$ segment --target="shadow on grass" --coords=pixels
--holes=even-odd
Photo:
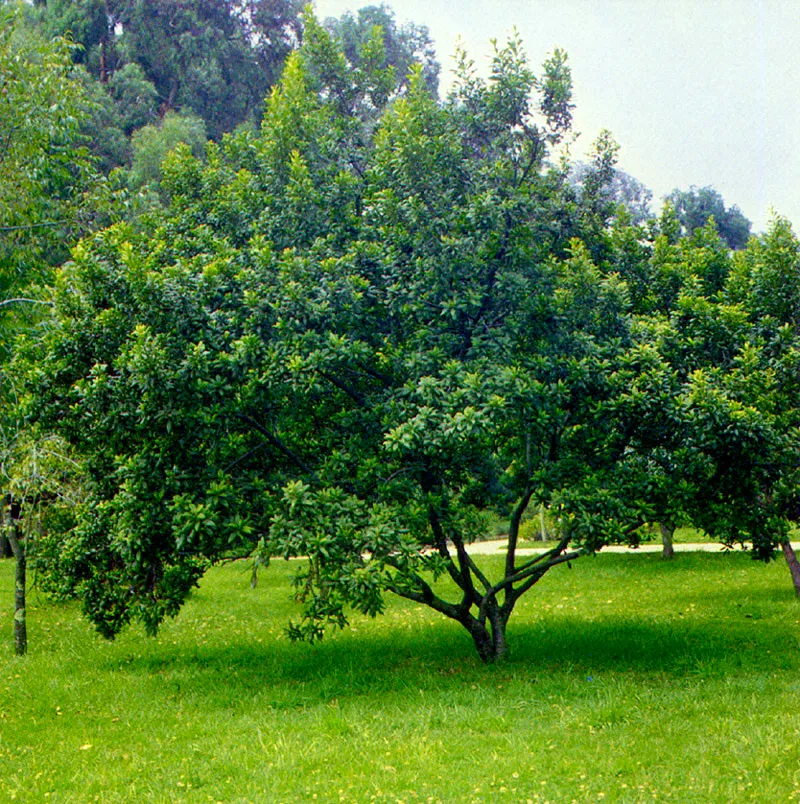
[[[799,612],[788,581],[757,566],[745,555],[685,554],[668,563],[653,555],[616,555],[581,559],[572,570],[546,576],[539,596],[512,616],[508,632],[510,655],[500,666],[486,667],[478,660],[470,637],[458,624],[395,601],[377,621],[353,619],[356,628],[329,635],[320,645],[293,644],[273,632],[298,612],[286,603],[290,590],[288,572],[278,573],[272,583],[251,591],[243,573],[232,567],[217,572],[156,643],[130,631],[114,645],[90,649],[99,669],[124,682],[127,676],[139,678],[154,696],[175,697],[193,705],[232,709],[257,706],[291,710],[324,702],[353,700],[372,695],[385,699],[425,689],[426,693],[456,696],[489,690],[505,680],[556,685],[608,675],[658,682],[665,677],[726,677],[756,667],[763,673],[800,672]],[[84,655],[89,626],[67,616],[71,609],[59,612],[58,621],[50,623],[50,636],[63,642],[57,651]]]
[[[451,693],[465,684],[492,687],[500,680],[537,681],[545,678],[576,679],[591,674],[720,678],[757,667],[761,673],[800,671],[799,643],[789,627],[771,622],[768,628],[746,618],[732,623],[649,622],[618,617],[594,623],[575,616],[510,627],[511,653],[507,660],[491,668],[481,664],[475,655],[470,638],[451,623],[432,624],[425,633],[403,634],[382,633],[333,635],[330,640],[313,646],[277,641],[267,646],[244,644],[176,650],[161,649],[108,668],[152,675],[169,695],[195,696],[197,705],[231,707],[255,700],[276,709],[300,708],[335,699],[341,701],[366,695],[400,695],[424,688],[426,693]]]

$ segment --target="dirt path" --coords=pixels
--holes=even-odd
[[[507,543],[505,539],[494,540],[471,543],[467,548],[469,553],[476,555],[491,555],[504,552]],[[663,546],[659,543],[653,542],[642,544],[637,548],[633,548],[622,545],[615,545],[604,547],[601,552],[608,553],[660,553]],[[674,552],[692,552],[696,551],[715,552],[724,552],[725,548],[717,543],[686,543],[684,544],[674,544]],[[519,547],[516,555],[534,555],[544,552],[546,548],[538,547]],[[800,550],[800,543],[793,543],[795,550]]]

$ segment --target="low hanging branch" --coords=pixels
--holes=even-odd
[[[4,232],[23,231],[28,231],[40,228],[45,228],[63,225],[69,223],[68,219],[58,221],[47,221],[38,223],[7,226],[0,226],[0,231]]]
[[[0,301],[0,308],[14,304],[25,303],[49,306],[53,306],[52,302],[33,299],[23,297],[19,297]]]

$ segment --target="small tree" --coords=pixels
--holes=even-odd
[[[74,80],[71,57],[72,45],[63,38],[46,42],[19,24],[19,11],[0,6],[0,208],[0,458],[3,464],[0,473],[0,555],[5,555],[9,547],[16,561],[16,652],[26,652],[25,601],[27,547],[34,510],[27,510],[25,502],[30,497],[18,493],[15,456],[20,443],[28,438],[16,413],[22,386],[11,362],[15,343],[36,323],[50,304],[40,289],[50,278],[52,266],[69,255],[68,245],[89,227],[94,206],[83,203],[91,170],[85,151],[76,143],[86,100],[80,83]]]

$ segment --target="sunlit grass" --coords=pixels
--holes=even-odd
[[[209,801],[600,802],[773,802],[800,801],[800,613],[784,564],[760,565],[739,554],[684,554],[667,563],[655,555],[599,555],[553,571],[522,601],[510,627],[511,657],[499,667],[481,666],[464,631],[437,616],[395,600],[375,622],[354,617],[352,627],[317,646],[289,644],[282,631],[295,609],[289,601],[289,567],[279,561],[252,591],[241,564],[213,569],[179,616],[153,641],[134,628],[109,645],[95,636],[73,606],[51,606],[35,599],[30,611],[31,653],[25,660],[12,657],[11,562],[0,562],[0,588],[6,601],[0,621],[0,800],[76,802]]]

